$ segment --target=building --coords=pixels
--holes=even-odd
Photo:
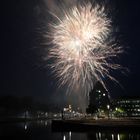
[[[123,99],[119,99],[115,100],[116,104],[116,109],[118,110],[119,109],[123,110],[117,114],[119,115],[117,116],[124,117],[140,117],[140,98],[130,98],[132,99],[128,98],[121,98]]]
[[[110,99],[108,93],[105,89],[100,82],[97,82],[94,88],[89,94],[89,103],[88,107],[86,111],[88,112],[86,113],[91,113],[91,114],[99,112],[105,112],[103,113],[108,112],[106,111],[110,109]]]

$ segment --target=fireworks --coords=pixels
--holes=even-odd
[[[108,17],[103,6],[101,7],[97,5],[93,7],[89,2],[88,4],[76,6],[67,10],[63,9],[63,16],[53,15],[56,22],[50,23],[50,31],[47,35],[51,41],[52,47],[49,48],[49,59],[54,59],[53,63],[51,67],[56,76],[59,80],[59,85],[62,86],[66,85],[69,93],[77,89],[77,92],[81,92],[87,94],[93,87],[96,82],[100,81],[104,87],[106,87],[105,83],[103,79],[107,77],[112,80],[116,80],[110,75],[109,70],[112,69],[116,69],[120,68],[120,65],[112,63],[108,61],[110,58],[115,57],[122,52],[121,47],[115,45],[111,40],[111,32],[112,28],[111,25],[111,21]]]

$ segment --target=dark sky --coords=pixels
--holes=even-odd
[[[46,10],[39,8],[42,7],[42,0],[2,0],[1,3],[2,10],[1,14],[1,52],[1,57],[0,76],[1,84],[0,91],[0,95],[7,95],[9,94],[21,96],[28,95],[35,97],[36,99],[40,99],[44,100],[48,102],[53,98],[56,100],[63,98],[64,92],[60,95],[56,87],[56,82],[48,69],[44,68],[45,64],[41,59],[41,53],[43,56],[43,49],[40,44],[41,42],[41,35],[39,29],[41,26],[43,19],[47,21],[49,20],[48,13],[42,13]],[[122,65],[129,68],[130,72],[125,75],[121,75],[117,73],[115,77],[119,80],[121,84],[124,88],[123,89],[115,84],[111,86],[111,96],[118,97],[126,95],[133,96],[139,96],[140,90],[139,84],[140,82],[140,25],[140,10],[139,6],[140,4],[139,0],[131,1],[133,0],[111,0],[110,6],[113,10],[112,15],[115,25],[117,25],[117,34],[124,49],[128,48],[127,53],[122,55],[120,62]],[[55,98],[57,93],[59,96]]]

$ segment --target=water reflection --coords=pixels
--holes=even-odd
[[[117,138],[119,140],[120,140],[120,135],[118,133]]]
[[[64,134],[63,139],[64,140],[66,140],[66,136]]]
[[[111,136],[112,140],[114,140],[114,134],[111,135],[112,137]]]
[[[71,140],[71,130],[69,133],[69,140]]]
[[[125,132],[123,133],[119,132],[121,133],[115,133],[114,131],[114,134],[111,134],[111,132],[105,132],[107,133],[103,132],[95,132],[97,133],[91,132],[87,132],[87,140],[94,140],[92,139],[99,140],[140,140],[140,133],[136,132],[138,133],[129,133]]]
[[[63,134],[63,140],[71,140],[71,132],[71,131],[67,133],[69,134]]]
[[[118,133],[120,134],[116,133],[112,134],[111,132],[105,132],[107,133],[101,132],[96,132],[92,131],[94,132],[90,131],[92,132],[85,132],[81,134],[82,133],[68,132],[66,134],[66,131],[63,135],[63,139],[61,140],[78,140],[76,139],[83,140],[140,140],[140,134],[138,133],[130,133],[130,134],[126,132],[124,133]],[[83,137],[80,136],[83,135]]]
[[[62,139],[59,140],[88,140],[87,137],[86,133],[77,133],[76,131],[76,133],[69,131],[71,132],[62,132]]]
[[[27,128],[28,128],[26,123],[25,122],[24,129],[27,130]]]
[[[51,121],[49,120],[45,121],[41,121],[27,122],[17,123],[1,124],[0,127],[0,139],[9,136],[9,138],[12,134],[13,139],[18,140],[16,139],[28,140],[26,139],[35,140],[46,140],[44,139],[53,140],[140,140],[140,134],[138,130],[136,131],[124,131],[118,130],[114,131],[110,130],[93,130],[81,132],[75,131],[77,132],[69,131],[61,132],[63,131],[52,132],[51,125]]]
[[[49,125],[48,124],[47,120],[46,122],[45,120],[45,126]]]

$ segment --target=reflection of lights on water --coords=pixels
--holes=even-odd
[[[129,134],[129,139],[133,139],[132,140],[134,139],[134,136],[131,134]],[[139,140],[139,139],[140,138],[136,139]]]
[[[98,133],[96,133],[96,139],[98,140]]]
[[[102,139],[102,135],[100,131],[99,133],[96,133],[96,140],[101,140]]]
[[[46,122],[45,120],[45,126],[49,125],[48,124],[47,120]]]
[[[71,130],[69,133],[69,140],[71,140]]]
[[[65,133],[65,136],[63,133],[63,140],[71,140],[72,138],[71,139],[72,135],[71,131],[67,132],[69,133]]]
[[[117,138],[117,140],[120,140],[120,135],[118,133]]]
[[[27,130],[27,124],[25,124],[24,127],[25,130]]]
[[[67,132],[66,135],[63,135],[63,140],[67,140],[65,139],[70,140],[71,140],[72,132],[71,134],[71,130],[68,134]]]
[[[64,140],[66,140],[66,136],[64,134],[63,139]]]
[[[112,140],[114,140],[114,134],[112,134]]]
[[[71,138],[71,132],[70,130],[69,135]]]
[[[101,133],[99,131],[99,139],[101,139]]]

